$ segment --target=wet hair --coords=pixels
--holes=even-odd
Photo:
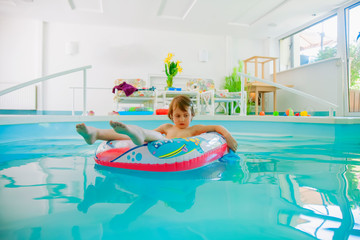
[[[175,97],[174,97],[170,104],[168,113],[168,117],[172,120],[173,120],[172,117],[174,110],[178,108],[182,111],[187,111],[189,107],[190,108],[192,117],[196,116],[195,115],[195,112],[192,101],[191,100],[188,96],[184,95],[179,95]]]

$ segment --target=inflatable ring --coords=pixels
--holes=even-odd
[[[186,138],[179,138],[155,141],[138,146],[129,140],[113,141],[102,142],[98,147],[95,154],[95,162],[100,165],[119,168],[147,171],[166,172],[190,170],[204,166],[220,158],[228,152],[226,141],[220,134],[213,132],[205,133],[198,136]]]

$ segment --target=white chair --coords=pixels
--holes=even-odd
[[[120,90],[115,89],[115,94],[114,98],[116,111],[120,110],[119,109],[119,104],[134,104],[141,105],[145,107],[150,107],[154,109],[155,91],[157,90],[143,90],[142,92],[141,89],[145,89],[146,85],[145,81],[141,79],[118,79],[114,81],[114,86],[118,86],[124,82],[133,86],[140,90],[140,91],[136,91],[129,96],[126,96],[124,92]]]
[[[188,90],[198,91],[200,92],[200,96],[202,108],[202,113],[209,113],[210,115],[214,115],[217,109],[220,108],[223,110],[224,114],[235,114],[237,109],[240,108],[240,115],[246,115],[246,107],[247,109],[246,98],[247,94],[245,90],[242,94],[242,92],[230,92],[227,90],[215,90],[214,80],[210,79],[192,79],[187,82],[187,86]],[[215,103],[217,105],[215,108]],[[230,109],[230,112],[227,110]]]
[[[224,114],[228,115],[229,114],[231,115],[236,114],[236,110],[239,109],[240,111],[240,115],[246,115],[246,110],[247,106],[246,101],[247,92],[245,90],[244,93],[240,92],[230,92],[226,89],[224,90],[217,90],[215,93],[215,98],[214,100],[217,105],[215,109],[221,108],[224,110]]]
[[[200,94],[200,102],[201,108],[199,109],[199,113],[202,114],[208,114],[213,116],[215,114],[214,89],[214,85],[213,80],[209,79],[204,79],[198,78],[196,79],[191,79],[187,81],[186,86],[187,90],[190,91],[199,92]]]

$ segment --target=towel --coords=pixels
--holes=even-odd
[[[120,84],[121,85],[116,86],[112,89],[112,93],[115,93],[115,89],[124,91],[125,95],[128,96],[129,96],[134,92],[138,90],[137,88],[131,85],[126,83],[127,82],[124,82]]]

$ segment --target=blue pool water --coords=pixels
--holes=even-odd
[[[221,122],[232,132],[240,147],[237,153],[241,159],[228,162],[217,162],[202,168],[186,172],[164,173],[141,172],[95,166],[93,158],[97,144],[89,146],[75,133],[74,123],[29,124],[0,126],[0,239],[317,239],[360,239],[360,179],[360,127],[356,125],[230,122]],[[139,122],[144,127],[151,128],[163,122]],[[89,123],[89,125],[106,128],[108,123]]]

